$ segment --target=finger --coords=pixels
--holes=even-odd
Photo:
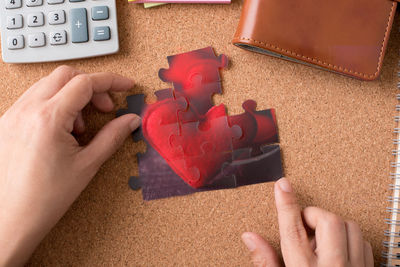
[[[30,97],[35,96],[48,99],[55,95],[58,91],[62,89],[72,78],[78,75],[83,73],[83,72],[68,66],[64,65],[58,67],[52,72],[47,76],[43,78],[36,83],[26,92],[26,96]]]
[[[94,74],[82,74],[76,76],[69,82],[51,99],[58,115],[62,117],[61,119],[68,131],[72,127],[78,113],[80,111],[89,103],[95,93],[104,93],[110,90],[113,91],[122,91],[130,89],[133,85],[133,81],[118,75],[109,73],[98,73]]]
[[[303,217],[305,222],[311,229],[315,230],[316,243],[317,247],[316,252],[319,261],[324,262],[337,262],[344,265],[348,262],[347,235],[345,224],[343,220],[338,216],[325,210],[315,207],[308,207],[303,210]]]
[[[246,232],[241,235],[243,241],[251,253],[252,263],[253,261],[254,266],[259,267],[277,267],[281,266],[276,252],[272,246],[261,237],[254,233]]]
[[[113,110],[114,106],[114,104],[109,94],[107,93],[97,93],[99,94],[94,94],[91,101],[95,107],[99,110],[103,112],[110,112]]]
[[[313,259],[313,252],[311,249],[306,231],[304,227],[301,215],[301,211],[289,182],[286,178],[282,178],[275,183],[275,198],[278,215],[278,220],[281,239],[282,254],[286,265],[289,266],[300,266],[309,262]]]
[[[345,221],[346,230],[347,234],[347,244],[349,259],[352,266],[361,265],[359,266],[364,266],[364,242],[362,234],[359,225],[352,221]]]
[[[77,117],[74,123],[73,131],[74,133],[79,135],[84,133],[85,131],[85,125],[84,120],[82,114],[82,112],[79,112]]]
[[[84,168],[87,168],[95,173],[105,161],[115,153],[118,148],[122,145],[124,141],[132,132],[138,128],[141,122],[140,117],[134,114],[128,114],[113,120],[103,127],[100,131],[94,138],[88,146],[80,152],[80,158],[83,163],[84,161]]]
[[[368,267],[373,267],[374,265],[374,261],[372,248],[371,244],[367,241],[365,241],[363,242],[364,252],[364,258],[365,266]]]

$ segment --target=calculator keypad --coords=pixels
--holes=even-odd
[[[24,37],[21,35],[17,35],[19,36],[9,36],[7,39],[8,49],[13,50],[20,49],[24,48]]]
[[[49,12],[48,17],[48,22],[51,26],[52,25],[64,24],[66,21],[65,11],[63,10],[57,10],[59,11],[55,11]]]
[[[39,33],[29,34],[28,39],[28,43],[29,47],[33,47],[32,48],[45,46],[46,43],[45,38],[45,34],[41,32],[42,33]]]
[[[95,42],[96,41],[105,41],[110,39],[110,28],[108,27],[95,27],[93,32]]]
[[[14,15],[7,16],[7,29],[19,29],[23,27],[23,19],[22,15],[18,14]]]
[[[34,13],[28,14],[28,21],[27,23],[28,27],[39,27],[44,25],[44,14],[41,12],[38,12]]]
[[[63,31],[50,32],[50,44],[53,45],[62,45],[67,43],[66,33],[67,32],[63,30]]]
[[[77,8],[75,9],[71,9],[70,11],[71,25],[71,33],[72,37],[71,38],[73,43],[78,43],[87,42],[89,37],[88,36],[87,14],[87,12],[85,8]]]
[[[6,0],[6,9],[11,9],[20,8],[22,5],[22,0]]]
[[[1,25],[3,61],[8,62],[39,62],[70,59],[115,53],[119,50],[116,17],[116,0],[0,0],[0,17],[2,21]],[[36,51],[43,51],[41,57]],[[46,49],[53,52],[46,53]]]
[[[109,11],[107,6],[97,6],[92,8],[92,20],[96,21],[99,20],[107,20],[109,17]]]
[[[64,3],[64,0],[47,0],[47,3],[51,5],[54,4],[60,4]]]
[[[39,6],[43,5],[43,0],[26,0],[26,6],[30,7]]]

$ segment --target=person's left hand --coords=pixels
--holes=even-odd
[[[9,266],[22,265],[29,257],[38,244],[63,215],[91,180],[104,162],[113,154],[131,132],[140,125],[140,118],[132,113],[113,120],[107,124],[87,146],[81,147],[71,132],[80,133],[84,131],[85,126],[81,111],[90,101],[99,111],[112,112],[114,105],[107,91],[124,91],[133,87],[133,82],[129,79],[110,73],[85,74],[70,67],[62,66],[27,90],[20,98],[0,119],[0,266]]]

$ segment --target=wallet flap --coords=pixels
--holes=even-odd
[[[397,4],[395,1],[369,0],[346,0],[326,1],[304,0],[300,3],[292,0],[245,0],[239,24],[233,42],[237,46],[249,50],[309,65],[316,66],[336,72],[366,80],[373,80],[379,76]]]

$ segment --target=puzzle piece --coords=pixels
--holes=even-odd
[[[191,111],[198,115],[204,115],[213,106],[212,97],[215,94],[222,94],[221,81],[219,70],[226,67],[228,64],[228,58],[224,55],[216,57],[212,48],[207,46],[207,48],[196,50],[191,52],[167,57],[170,68],[168,69],[160,69],[159,74],[160,79],[165,82],[172,82],[177,97],[183,94],[190,104]]]
[[[177,99],[168,98],[147,106],[143,114],[142,127],[143,135],[150,145],[162,154],[171,165],[174,160],[181,159],[183,155],[182,148],[171,146],[171,136],[180,135],[180,125],[178,119],[178,112],[187,109],[188,104],[185,98],[181,97]]]
[[[163,89],[155,92],[156,98],[157,96],[157,101],[161,101],[167,99],[176,99],[175,96],[174,92],[172,88],[167,88],[169,89]]]
[[[271,109],[258,111],[256,110],[257,104],[254,100],[246,100],[242,105],[245,112],[241,114],[228,117],[229,124],[231,127],[237,125],[242,129],[242,135],[240,138],[233,140],[233,148],[234,150],[251,147],[255,148],[261,145],[271,144],[279,142],[277,127],[276,122],[275,110]]]
[[[171,143],[172,147],[181,147],[184,154],[183,161],[173,163],[172,168],[187,182],[192,186],[196,188],[203,186],[219,172],[222,164],[231,158],[232,146],[232,139],[239,138],[242,134],[241,130],[236,124],[233,128],[229,126],[226,111],[224,105],[219,105],[211,108],[207,114],[200,120],[189,123],[181,123],[180,128],[181,128],[180,135],[171,135]],[[199,170],[195,173],[201,177],[193,178],[188,170]]]
[[[146,107],[147,106],[144,99],[145,98],[144,94],[136,94],[138,95],[133,95],[126,97],[127,105],[128,103],[128,108],[126,109],[121,109],[117,111],[116,117],[118,117],[131,113],[141,116],[143,111]],[[132,133],[132,136],[133,140],[137,142],[144,139],[141,126],[137,130]]]
[[[284,176],[281,161],[280,145],[267,145],[260,147],[261,154],[254,156],[251,148],[242,149],[239,154],[235,154],[235,159],[230,163],[224,165],[222,173],[220,175],[223,177],[217,177],[214,179],[230,179],[235,181],[238,186],[274,181]]]
[[[154,149],[149,145],[145,154],[139,153],[138,155],[139,173],[139,177],[130,177],[129,184],[134,191],[142,187],[142,192],[144,200],[148,200],[163,197],[168,197],[172,195],[180,195],[179,192],[190,192],[195,190],[185,183],[170,167],[163,157],[161,157],[155,149]],[[153,169],[157,166],[156,170]]]
[[[279,146],[273,145],[268,145],[278,142],[278,137],[275,114],[275,110],[266,110],[256,111],[257,103],[252,100],[247,100],[242,105],[245,112],[241,114],[228,117],[229,125],[234,126],[238,126],[242,131],[241,137],[232,139],[232,161],[223,162],[222,172],[211,181],[212,184],[220,182],[235,184],[238,186],[255,183],[271,181],[273,179],[282,177],[281,163],[278,167],[274,167],[278,160],[280,163],[280,151]],[[268,153],[269,149],[273,149],[274,154]],[[269,168],[266,172],[264,168]]]

